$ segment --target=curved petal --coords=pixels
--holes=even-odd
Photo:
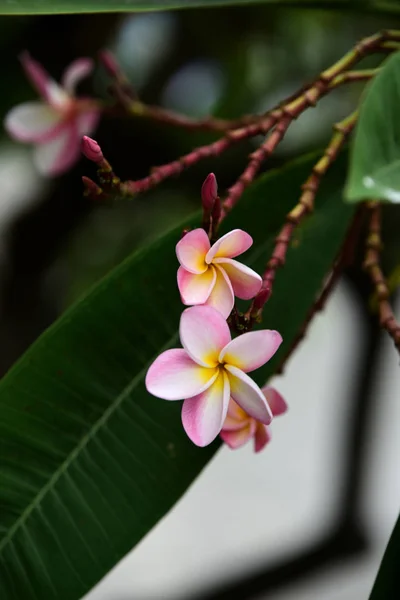
[[[214,258],[232,258],[241,254],[251,247],[253,241],[250,235],[244,231],[239,229],[236,229],[229,232],[216,241],[209,250],[206,256],[206,261],[208,264],[212,262]]]
[[[77,118],[77,125],[79,137],[86,135],[90,135],[96,128],[99,121],[101,115],[100,111],[93,108],[91,108],[80,113]]]
[[[237,261],[227,258],[216,258],[212,263],[224,269],[229,278],[235,295],[239,298],[246,300],[254,298],[261,288],[262,284],[262,278],[253,270]]]
[[[218,370],[214,369],[206,369],[193,362],[184,349],[172,349],[164,352],[152,363],[146,375],[145,385],[148,392],[160,398],[167,400],[179,400],[196,396],[208,388],[214,382],[218,375]]]
[[[31,102],[24,103],[15,107],[9,111],[5,118],[4,125],[6,130],[11,136],[19,141],[31,143],[45,142],[53,137],[59,126],[62,121],[60,114],[42,102]]]
[[[207,306],[196,306],[184,310],[181,316],[179,329],[181,342],[188,354],[196,363],[205,367],[214,367],[218,365],[218,357],[221,350],[230,338],[230,330],[223,316],[214,308]]]
[[[250,372],[258,368],[268,362],[275,353],[282,342],[282,337],[277,331],[271,330],[260,330],[258,331],[250,332],[240,335],[230,342],[222,351],[219,357],[219,361],[232,365],[245,372]]]
[[[183,304],[190,305],[204,304],[207,300],[211,292],[216,280],[216,270],[212,267],[208,268],[203,274],[194,274],[187,271],[187,270],[180,266],[177,273],[177,282]]]
[[[71,63],[64,72],[62,79],[62,86],[70,95],[74,95],[76,87],[80,80],[88,76],[93,70],[94,64],[92,59],[88,58],[79,58]]]
[[[185,430],[189,438],[197,445],[203,447],[211,443],[217,436],[220,432],[227,412],[230,394],[228,377],[222,370],[218,377],[210,387],[201,394],[193,398],[186,399],[183,404],[182,411],[182,422]]]
[[[234,401],[253,418],[265,424],[269,424],[272,419],[272,413],[262,392],[255,382],[247,375],[239,369],[233,366],[225,365],[225,369],[228,373],[231,390],[231,395]]]
[[[43,174],[53,176],[58,175],[66,171],[76,162],[80,155],[80,140],[77,134],[75,123],[71,125],[67,125],[51,140],[36,146],[34,153],[34,161],[39,171]]]
[[[228,417],[237,421],[242,421],[246,420],[250,418],[248,414],[231,398],[229,404],[227,417],[228,419]]]
[[[41,97],[47,102],[57,108],[65,106],[70,102],[70,98],[64,91],[49,75],[42,65],[31,57],[28,52],[23,52],[20,56],[20,60],[27,76]]]
[[[269,426],[258,423],[257,426],[254,437],[254,448],[256,453],[262,450],[265,446],[271,439],[271,430]]]
[[[236,449],[242,446],[248,442],[254,435],[256,430],[256,423],[253,419],[246,425],[238,430],[226,430],[224,427],[220,434],[221,439],[232,449]]]
[[[209,239],[206,233],[203,229],[199,228],[192,231],[190,231],[180,240],[176,246],[176,254],[181,266],[185,268],[189,272],[197,274],[203,273],[209,268],[205,261],[205,257],[210,247]]]
[[[234,307],[234,293],[228,277],[223,270],[216,266],[215,268],[216,272],[216,280],[210,295],[206,301],[206,305],[213,307],[221,313],[226,320]]]
[[[279,392],[273,387],[266,386],[261,389],[271,409],[272,413],[274,417],[283,414],[288,410],[288,406],[286,402]]]

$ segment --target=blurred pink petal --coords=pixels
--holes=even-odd
[[[182,409],[182,422],[185,430],[190,439],[197,445],[202,447],[211,443],[217,436],[220,432],[227,412],[230,394],[228,378],[226,374],[222,371],[214,382],[208,389],[198,396],[185,400]]]
[[[206,233],[203,229],[199,228],[192,231],[190,231],[180,240],[176,246],[176,254],[181,266],[191,273],[198,274],[204,273],[209,268],[205,261],[205,256],[210,246],[210,242]]]
[[[67,94],[62,89],[49,75],[42,65],[31,57],[28,52],[23,52],[20,56],[20,60],[26,74],[41,97],[48,103],[57,107],[67,103],[69,99]]]
[[[262,450],[271,439],[271,429],[269,426],[259,423],[258,422],[256,429],[254,437],[254,447],[256,453]]]
[[[228,373],[232,399],[253,418],[268,425],[272,419],[272,413],[264,396],[257,384],[246,374],[236,367],[226,364],[225,368]]]
[[[221,313],[226,320],[234,307],[234,295],[232,287],[228,277],[222,269],[220,269],[216,266],[215,268],[216,272],[216,280],[213,288],[206,302],[206,305],[213,307]]]
[[[208,306],[196,306],[183,311],[180,321],[180,340],[185,349],[195,362],[206,367],[215,367],[218,363],[218,358],[222,348],[229,342],[231,338],[229,328],[223,316],[216,310]]]
[[[72,126],[65,126],[56,136],[49,140],[36,146],[34,150],[34,161],[40,173],[47,175],[56,176],[69,169],[76,161],[80,153],[79,142],[76,129],[73,124]]]
[[[262,284],[262,278],[254,271],[245,265],[235,260],[228,258],[214,258],[213,264],[217,265],[225,271],[229,278],[235,295],[239,298],[246,300],[254,298],[261,288]]]
[[[258,368],[268,362],[278,349],[282,341],[282,337],[277,331],[269,330],[258,330],[260,331],[249,332],[238,336],[229,343],[222,351],[219,358],[220,361],[232,365],[245,372],[250,372]]]
[[[74,61],[68,66],[64,72],[61,83],[63,87],[69,95],[74,95],[77,84],[83,79],[90,75],[93,70],[94,66],[92,59],[83,57]]]
[[[172,349],[164,352],[154,360],[147,373],[145,384],[148,391],[152,394],[160,398],[167,400],[179,400],[185,398],[189,398],[199,394],[208,388],[215,380],[218,375],[218,369],[204,369],[192,360],[184,349]]]
[[[50,107],[40,102],[31,102],[21,104],[10,110],[6,116],[4,123],[6,129],[10,135],[19,141],[26,142],[42,142],[51,138],[60,122],[60,115]]]
[[[99,110],[93,109],[88,109],[82,112],[77,115],[77,125],[79,137],[91,134],[96,128],[100,119],[101,114]]]
[[[256,429],[256,422],[252,419],[246,423],[248,424],[242,424],[242,428],[235,430],[229,430],[224,426],[220,434],[220,436],[225,443],[232,449],[236,449],[242,446],[248,442],[254,436]]]
[[[208,269],[202,274],[193,274],[181,267],[178,268],[177,278],[178,286],[183,304],[190,305],[204,304],[207,300],[214,286],[216,279],[216,270],[212,267]]]
[[[280,393],[276,389],[272,387],[267,386],[262,388],[262,391],[271,409],[272,413],[274,417],[283,414],[288,410],[288,406],[286,402]]]
[[[233,258],[243,253],[252,245],[253,241],[249,234],[239,229],[236,229],[229,232],[216,241],[209,250],[206,257],[206,261],[209,265],[215,258]]]

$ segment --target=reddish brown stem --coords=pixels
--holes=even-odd
[[[400,353],[400,326],[395,317],[391,306],[389,302],[390,293],[388,285],[380,264],[380,256],[382,247],[381,232],[381,207],[379,203],[371,202],[368,207],[370,212],[369,231],[366,242],[366,251],[364,264],[364,268],[369,275],[377,296],[379,311],[379,317],[381,325],[389,334],[392,338],[397,349]]]

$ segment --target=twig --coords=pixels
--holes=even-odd
[[[363,267],[369,275],[375,291],[378,302],[379,317],[381,326],[387,331],[392,338],[397,349],[400,353],[400,326],[395,317],[391,306],[389,302],[390,293],[388,285],[380,264],[380,256],[382,247],[381,232],[381,207],[379,203],[375,202],[370,202],[368,206],[370,212],[369,231],[366,242],[366,253]]]
[[[281,374],[287,361],[304,338],[311,322],[316,314],[323,310],[344,269],[353,262],[355,249],[360,234],[364,213],[364,208],[362,205],[357,212],[350,227],[344,243],[323,286],[321,291],[316,300],[310,309],[301,328],[281,362],[275,373],[276,374]]]
[[[272,292],[273,285],[277,269],[284,265],[288,248],[294,231],[306,216],[314,210],[315,198],[323,177],[336,159],[346,140],[356,124],[358,113],[356,111],[333,127],[335,131],[321,158],[314,166],[311,174],[302,186],[302,192],[298,204],[290,211],[286,217],[286,221],[277,237],[275,241],[275,246],[263,276],[263,288],[267,288]],[[260,306],[255,317],[260,318]],[[253,306],[249,314],[254,316]]]

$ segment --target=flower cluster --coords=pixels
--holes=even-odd
[[[256,452],[261,450],[270,438],[269,425],[274,415],[282,414],[287,408],[282,397],[272,387],[261,390],[248,374],[265,364],[276,352],[283,339],[277,331],[265,330],[243,333],[232,340],[227,320],[234,305],[234,298],[251,299],[257,295],[262,285],[262,278],[251,269],[234,259],[248,249],[253,243],[251,236],[240,229],[233,230],[220,238],[212,246],[205,230],[199,228],[185,234],[176,247],[176,254],[180,264],[177,275],[178,286],[183,304],[191,306],[181,314],[179,331],[182,348],[167,350],[157,357],[148,370],[146,378],[146,389],[157,397],[167,400],[184,400],[182,408],[182,424],[189,438],[198,446],[208,446],[221,432],[221,438],[231,447],[235,449],[254,436]],[[212,207],[207,206],[208,213]]]
[[[88,98],[79,98],[75,96],[75,89],[80,80],[88,76],[94,67],[91,60],[87,58],[81,58],[73,62],[64,73],[61,85],[57,84],[48,74],[39,63],[32,59],[28,53],[24,53],[21,57],[21,62],[27,76],[41,97],[41,101],[23,103],[13,108],[6,116],[4,125],[7,131],[16,140],[35,145],[34,160],[38,169],[42,174],[55,176],[67,170],[79,159],[81,139],[83,135],[91,133],[96,127],[100,116],[100,109],[95,100]]]

